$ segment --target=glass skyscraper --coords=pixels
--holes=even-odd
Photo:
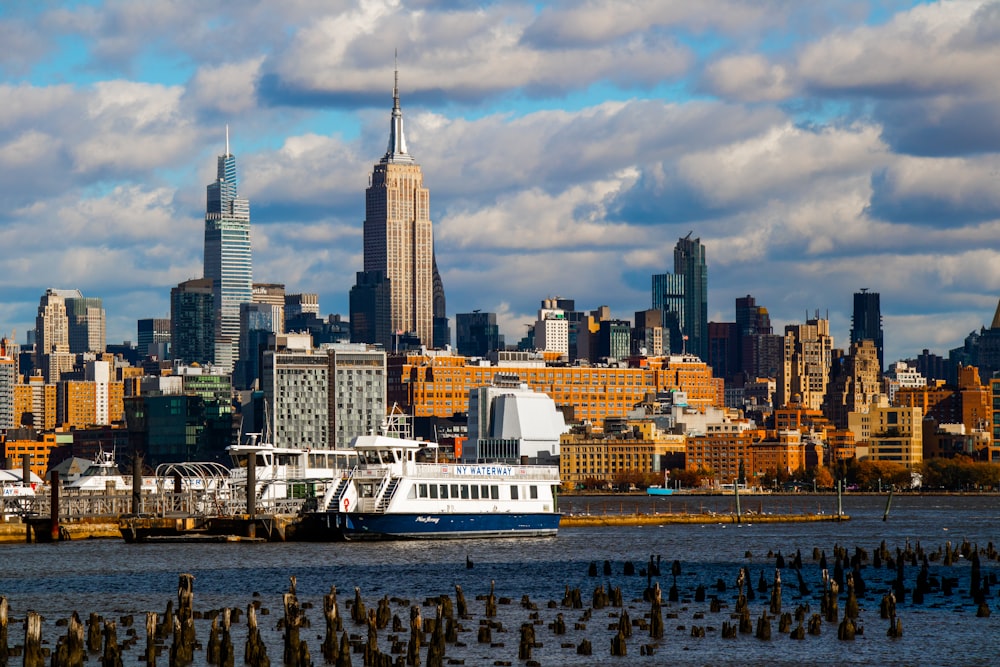
[[[872,340],[877,351],[880,372],[884,369],[884,356],[883,349],[884,338],[880,308],[880,294],[876,292],[869,292],[865,287],[853,294],[853,304],[852,327],[850,333],[850,338],[852,345],[863,340]]]
[[[669,343],[664,340],[664,347],[668,346],[672,353],[686,352],[697,356],[704,361],[708,361],[708,354],[707,269],[705,255],[705,246],[700,243],[700,239],[690,239],[690,233],[678,241],[674,250],[674,274],[657,274],[652,276],[652,307],[662,311],[664,332],[669,332]]]
[[[240,304],[252,302],[252,256],[251,249],[249,203],[247,199],[238,197],[238,182],[235,156],[230,152],[227,127],[225,154],[218,157],[216,180],[207,186],[207,202],[205,224],[204,259],[204,277],[212,280],[215,314],[215,364],[232,371],[238,351],[240,328]]]

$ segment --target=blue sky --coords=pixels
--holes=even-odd
[[[449,315],[479,309],[497,312],[509,340],[519,338],[544,297],[573,297],[582,310],[608,304],[617,318],[650,306],[650,274],[672,271],[672,246],[690,231],[707,246],[711,320],[733,321],[735,298],[749,294],[769,309],[776,331],[817,311],[830,317],[837,346],[847,347],[852,293],[863,287],[881,293],[887,360],[947,350],[991,320],[1000,294],[1000,188],[1000,99],[993,73],[1000,70],[1000,2],[857,0],[814,2],[783,0],[468,2],[461,0],[301,0],[211,3],[132,0],[128,2],[3,3],[0,14],[0,292],[0,331],[23,341],[46,287],[77,288],[106,302],[109,343],[134,338],[137,318],[167,316],[170,286],[201,274],[205,192],[229,123],[242,194],[251,200],[255,281],[284,283],[290,292],[318,292],[322,312],[347,314],[347,293],[362,262],[363,192],[388,136],[394,50],[398,49],[402,103],[409,149],[424,169]]]

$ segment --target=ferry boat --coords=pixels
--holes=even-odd
[[[132,490],[132,475],[123,475],[115,462],[115,452],[105,452],[102,448],[94,460],[87,463],[87,467],[78,475],[70,476],[63,484],[63,489],[77,491],[105,492],[109,489],[118,492]],[[142,480],[142,491],[147,492],[157,492],[157,487],[155,477],[144,476]]]
[[[354,438],[352,450],[356,455],[356,466],[335,481],[319,501],[316,510],[305,514],[298,534],[301,539],[320,540],[431,539],[530,536],[552,536],[556,534],[561,516],[556,507],[556,491],[560,482],[558,467],[501,463],[447,463],[421,460],[428,458],[436,459],[436,444],[382,435],[367,435]]]

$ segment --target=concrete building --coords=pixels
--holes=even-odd
[[[890,406],[884,396],[872,404],[866,412],[852,412],[849,416],[849,428],[856,436],[856,454],[859,459],[900,464],[911,470],[917,470],[923,459],[923,413],[921,408]]]
[[[569,323],[563,310],[557,307],[556,299],[543,299],[534,327],[534,346],[536,350],[557,353],[567,361],[569,357]]]
[[[560,437],[567,430],[564,419],[549,396],[532,390],[514,375],[496,375],[490,385],[472,388],[469,393],[468,440],[462,451],[461,459],[466,462],[487,461],[524,462],[542,463],[559,456]]]
[[[65,302],[68,321],[68,335],[70,352],[74,354],[97,353],[105,353],[106,345],[106,315],[103,306],[102,299],[95,297],[83,297],[78,290],[72,290],[77,295],[65,297]]]
[[[330,368],[329,402],[332,407],[330,431],[333,437],[329,447],[334,448],[344,448],[349,446],[355,437],[378,432],[387,413],[387,399],[386,352],[370,345],[345,343],[325,346]]]
[[[628,419],[622,429],[610,429],[606,421],[603,432],[592,429],[576,429],[562,436],[560,446],[560,476],[564,486],[573,489],[595,481],[608,486],[635,480],[645,484],[663,484],[666,470],[684,465],[686,437],[661,430],[653,420]]]
[[[0,430],[9,429],[19,425],[15,417],[15,387],[19,382],[18,369],[14,347],[7,338],[3,336],[0,340]]]
[[[822,319],[817,316],[813,319],[807,320],[805,324],[789,325],[785,327],[782,363],[775,394],[775,407],[780,407],[793,402],[800,403],[809,409],[821,409],[826,392],[832,361],[834,339],[830,334],[828,319]]]
[[[53,383],[46,383],[43,377],[39,375],[28,377],[25,383],[16,385],[14,389],[14,399],[15,427],[24,426],[33,428],[39,431],[50,431],[56,428],[57,422],[57,386]]]

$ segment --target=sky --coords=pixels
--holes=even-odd
[[[817,313],[830,319],[836,347],[848,348],[853,293],[864,287],[881,295],[886,361],[946,351],[992,320],[1000,295],[1000,86],[1000,1],[802,0],[575,0],[467,2],[463,0],[250,0],[222,3],[153,0],[50,2],[15,0],[0,4],[0,298],[0,332],[24,342],[45,288],[75,289],[104,299],[110,343],[136,339],[136,319],[169,316],[169,289],[202,273],[205,194],[228,131],[240,173],[239,194],[250,199],[255,282],[284,283],[288,292],[318,292],[321,312],[348,315],[348,293],[361,266],[364,193],[373,166],[387,150],[395,52],[408,149],[423,168],[449,317],[476,309],[496,312],[509,343],[521,338],[544,297],[573,298],[581,311],[607,304],[623,320],[651,306],[651,274],[673,272],[673,246],[689,232],[707,247],[710,321],[735,321],[735,299],[750,294],[769,311],[776,333]]]

